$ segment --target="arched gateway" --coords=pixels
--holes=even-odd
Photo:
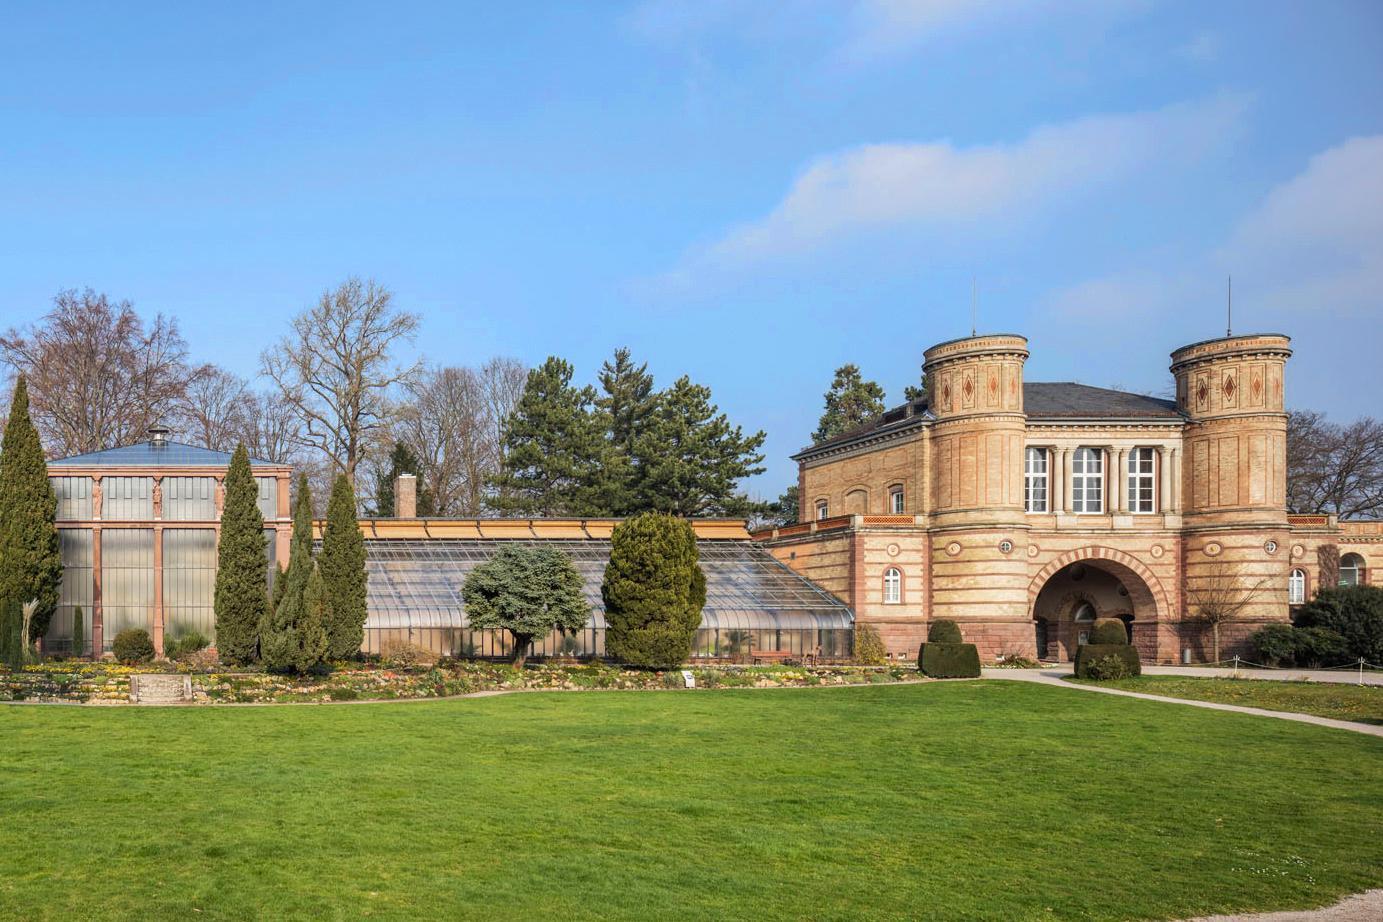
[[[1166,594],[1156,576],[1135,558],[1112,548],[1093,546],[1070,551],[1048,563],[1031,581],[1028,592],[1038,656],[1043,659],[1070,660],[1087,635],[1095,618],[1114,617],[1123,620],[1142,658],[1150,660],[1156,657],[1158,623],[1170,610]]]

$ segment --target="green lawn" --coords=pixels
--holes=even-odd
[[[1104,686],[1145,693],[1307,714],[1371,724],[1383,724],[1383,686],[1364,686],[1335,683],[1319,683],[1252,679],[1200,678],[1157,675],[1097,683]]]
[[[0,706],[0,917],[29,919],[470,918],[806,918],[1078,919],[1173,918],[1217,911],[1314,906],[1383,881],[1383,739],[1287,722],[1011,682],[977,682],[809,690],[533,694],[408,704],[169,709]]]

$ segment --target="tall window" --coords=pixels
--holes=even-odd
[[[890,489],[889,496],[889,506],[891,514],[903,514],[905,510],[905,498],[903,486],[896,486]]]
[[[1044,448],[1026,448],[1024,493],[1026,511],[1030,513],[1045,513],[1049,510],[1048,495],[1049,476],[1048,471],[1048,451]]]
[[[829,514],[828,502],[825,500],[818,500],[816,503],[816,516],[817,520],[823,520],[827,518]]]
[[[1354,553],[1344,554],[1340,559],[1339,576],[1339,585],[1344,586],[1355,586],[1362,585],[1364,581],[1365,569],[1364,559],[1359,555]]]
[[[1103,509],[1103,452],[1098,448],[1080,447],[1074,452],[1072,460],[1072,508],[1075,513],[1101,513]]]
[[[1303,569],[1293,569],[1289,576],[1289,604],[1303,604],[1306,600],[1306,575]]]
[[[889,604],[899,604],[901,600],[901,585],[902,579],[900,569],[890,567],[886,570],[884,576],[884,603]]]
[[[1127,468],[1127,498],[1129,511],[1136,513],[1150,513],[1154,511],[1154,449],[1150,447],[1139,447],[1131,450],[1128,455]]]

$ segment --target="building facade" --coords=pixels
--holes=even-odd
[[[987,659],[1009,654],[1069,660],[1097,617],[1121,618],[1145,662],[1210,659],[1210,631],[1200,618],[1206,607],[1232,608],[1232,620],[1220,628],[1222,656],[1241,651],[1244,638],[1265,623],[1289,621],[1292,605],[1305,601],[1323,582],[1368,582],[1383,559],[1383,523],[1341,523],[1328,516],[1288,516],[1286,502],[1286,423],[1283,374],[1291,352],[1286,335],[1230,336],[1182,347],[1170,357],[1177,398],[1168,400],[1077,384],[1024,382],[1027,340],[1019,335],[980,335],[939,344],[924,352],[927,394],[856,429],[798,453],[801,523],[756,534],[777,558],[842,599],[860,622],[875,625],[893,657],[914,657],[932,619],[952,618]]]

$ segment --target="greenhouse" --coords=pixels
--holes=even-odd
[[[605,623],[600,589],[610,550],[609,537],[551,538],[427,538],[367,538],[368,614],[364,650],[375,654],[401,642],[419,645],[446,656],[507,657],[510,640],[505,632],[471,630],[460,595],[467,573],[507,544],[519,543],[559,548],[570,556],[583,578],[593,617],[580,635],[555,634],[534,643],[533,655],[603,656]],[[841,658],[850,654],[853,619],[847,606],[774,559],[766,550],[749,540],[698,539],[700,562],[707,581],[707,599],[692,656],[723,659],[749,656],[752,650],[789,651],[802,657]]]

